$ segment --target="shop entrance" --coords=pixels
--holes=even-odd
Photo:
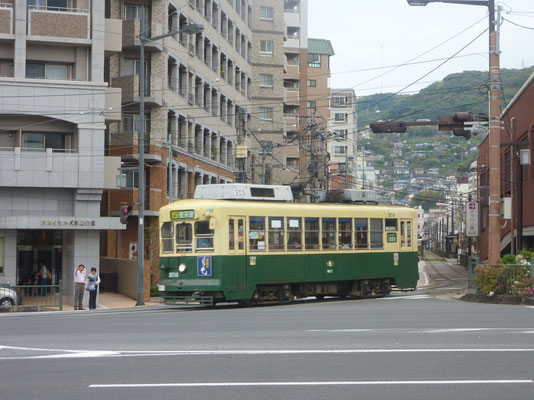
[[[52,275],[51,284],[57,284],[61,278],[62,274],[62,231],[56,230],[37,231],[29,230],[19,230],[17,233],[17,282],[22,285],[35,282],[35,275],[38,271],[39,262],[43,261]]]

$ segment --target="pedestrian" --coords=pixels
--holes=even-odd
[[[91,269],[91,273],[87,276],[87,286],[86,288],[89,292],[89,309],[96,309],[96,301],[98,284],[100,283],[100,279],[98,275],[97,276],[97,272],[96,268],[92,267]]]
[[[85,278],[83,273],[86,267],[81,263],[76,270],[74,274],[75,291],[74,292],[74,310],[83,310],[82,304],[85,284]]]
[[[44,286],[48,284],[48,280],[50,273],[43,260],[40,260],[39,263],[38,271],[36,275],[38,278],[38,284],[42,286],[41,289],[41,293],[42,297],[47,295],[47,290]]]

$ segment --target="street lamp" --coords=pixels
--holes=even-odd
[[[500,244],[501,240],[500,213],[500,181],[501,177],[500,164],[501,123],[500,118],[500,65],[497,34],[495,20],[495,0],[406,0],[410,6],[425,6],[430,3],[447,3],[483,6],[488,7],[489,15],[489,71],[490,75],[489,126],[489,213],[488,236],[488,258],[489,263],[494,264],[500,260]]]
[[[192,34],[200,33],[205,28],[200,24],[190,24],[185,26],[178,30],[155,36],[149,38],[145,37],[145,32],[144,19],[140,19],[140,57],[139,80],[140,112],[140,125],[138,141],[139,158],[138,171],[138,205],[139,209],[138,222],[138,246],[137,295],[137,301],[136,306],[144,305],[144,209],[145,205],[144,154],[145,119],[144,108],[145,84],[145,69],[144,65],[145,59],[145,43],[154,41],[181,33]]]

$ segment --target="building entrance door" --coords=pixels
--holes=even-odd
[[[35,274],[38,272],[39,262],[43,261],[51,274],[52,280],[47,283],[57,285],[62,275],[62,231],[18,231],[17,262],[17,280],[18,284],[22,284],[35,283]]]

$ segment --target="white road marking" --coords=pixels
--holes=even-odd
[[[351,385],[376,385],[380,386],[385,385],[446,385],[469,384],[481,385],[484,384],[532,384],[534,381],[529,379],[517,380],[437,380],[415,381],[328,381],[318,382],[314,381],[304,382],[208,382],[182,383],[149,383],[127,384],[94,384],[87,386],[90,388],[136,388],[175,387],[240,387],[263,386],[328,386]]]
[[[388,333],[393,332],[422,333],[450,333],[473,332],[496,332],[519,333],[533,333],[533,328],[499,328],[486,327],[482,328],[452,328],[420,329],[401,328],[373,329],[348,328],[344,329],[310,329],[305,332],[321,332],[342,333],[379,332],[384,332]]]
[[[534,352],[534,348],[454,348],[450,349],[446,348],[414,349],[294,349],[250,350],[201,350],[151,351],[113,351],[41,349],[0,346],[0,350],[4,349],[55,352],[60,354],[54,354],[16,357],[18,356],[0,357],[0,360],[52,359],[81,358],[136,357],[181,356],[219,356],[232,355],[237,356],[260,355],[281,355],[324,354],[373,354],[380,353],[384,354],[399,353],[470,353],[474,352],[479,353],[484,353],[505,352],[509,353],[524,352]]]
[[[415,300],[424,299],[433,298],[432,296],[428,295],[409,295],[405,296],[400,296],[384,297],[376,299],[377,300]]]

